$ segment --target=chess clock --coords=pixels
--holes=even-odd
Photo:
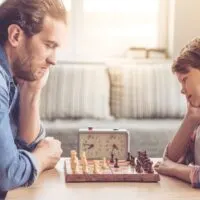
[[[101,158],[105,157],[110,160],[111,154],[114,154],[114,157],[120,159],[127,159],[127,154],[130,150],[130,145],[129,132],[125,129],[95,129],[90,127],[86,129],[79,129],[79,133],[78,152],[81,156],[81,152],[85,151],[88,159],[103,159]]]

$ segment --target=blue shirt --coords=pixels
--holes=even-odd
[[[38,173],[38,164],[36,158],[29,152],[33,151],[38,142],[45,136],[45,130],[41,125],[40,131],[35,141],[31,144],[27,145],[18,135],[19,129],[19,92],[18,88],[15,84],[10,72],[7,57],[5,53],[4,48],[0,45],[0,192],[9,190],[17,187],[24,186],[28,186],[32,184],[36,178]]]

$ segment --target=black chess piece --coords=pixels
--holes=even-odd
[[[130,165],[131,164],[133,166],[135,166],[135,157],[131,155]]]
[[[111,155],[110,163],[114,163],[114,154],[112,152]]]
[[[131,154],[132,153],[128,152],[127,157],[127,161],[131,161]]]
[[[116,158],[115,161],[114,168],[119,168],[118,162],[118,158]]]

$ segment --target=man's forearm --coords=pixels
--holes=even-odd
[[[37,137],[40,130],[40,118],[39,109],[40,95],[40,91],[36,92],[38,93],[28,92],[24,93],[26,94],[21,93],[23,94],[20,93],[20,108],[19,133],[21,138],[28,144],[32,143]]]
[[[194,124],[190,121],[188,117],[185,117],[181,126],[176,134],[173,139],[168,146],[167,153],[168,158],[173,161],[176,162],[177,162],[180,157],[185,153],[186,149],[186,148],[191,137],[196,127],[196,124]]]

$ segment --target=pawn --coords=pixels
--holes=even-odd
[[[131,154],[132,153],[128,152],[127,159],[127,161],[131,161]]]
[[[135,157],[133,156],[131,156],[130,164],[133,166],[135,166]]]
[[[114,168],[119,168],[118,162],[118,158],[116,158],[115,161]]]
[[[100,173],[99,168],[99,162],[96,160],[93,161],[94,166],[93,173],[95,174],[99,174]]]
[[[105,156],[103,159],[102,169],[107,169],[108,168]]]
[[[114,163],[114,154],[112,152],[111,155],[110,163]]]
[[[84,174],[87,174],[89,170],[88,169],[88,163],[86,158],[82,158],[82,169]]]

